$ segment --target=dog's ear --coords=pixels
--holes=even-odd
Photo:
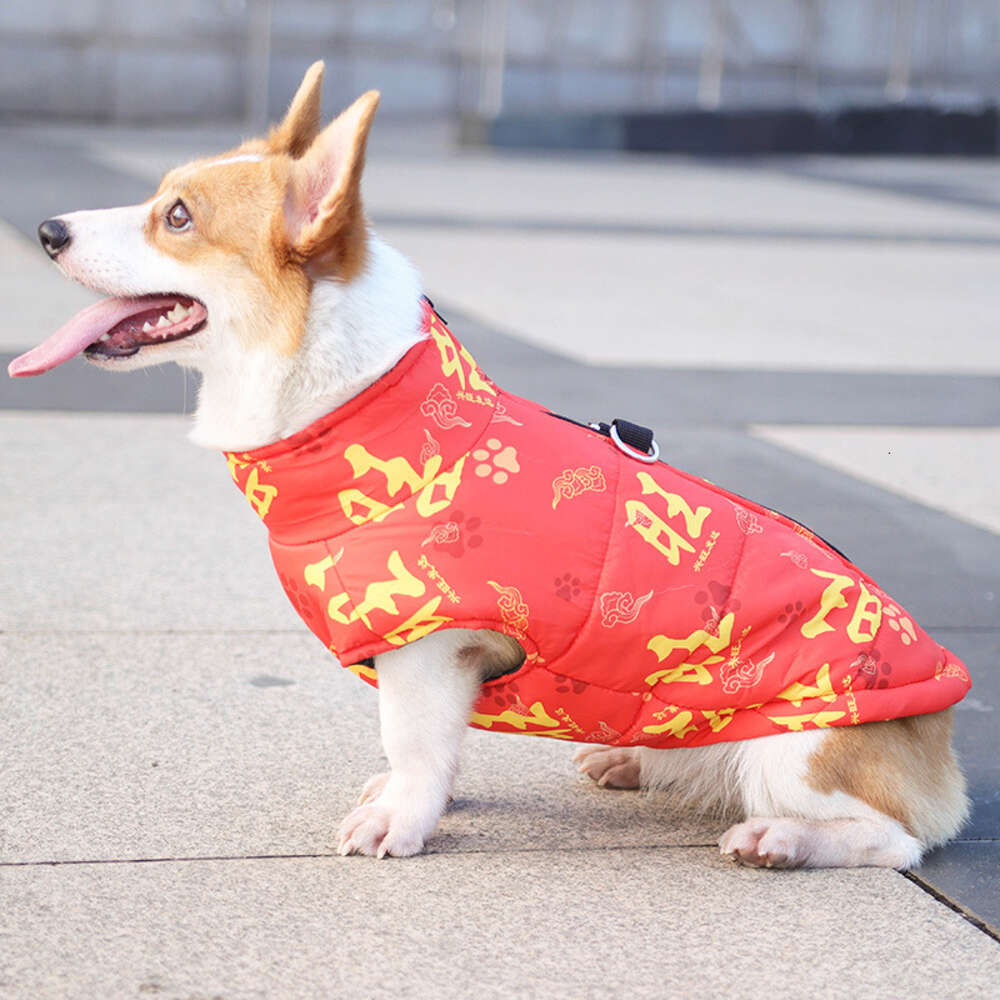
[[[381,96],[375,91],[369,91],[358,99],[319,134],[301,158],[293,162],[285,202],[285,221],[290,247],[294,256],[318,272],[344,273],[363,251],[364,237],[364,218],[361,203],[360,184],[368,135]]]
[[[321,96],[324,68],[324,61],[316,61],[308,68],[282,122],[272,130],[267,140],[269,150],[273,153],[285,153],[296,159],[303,155],[319,133],[321,120]]]

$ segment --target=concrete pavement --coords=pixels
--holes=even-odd
[[[0,384],[4,545],[0,551],[0,997],[34,997],[605,996],[993,996],[1000,967],[1000,888],[1000,768],[993,748],[1000,701],[1000,527],[995,502],[1000,355],[994,332],[1000,293],[989,277],[1000,258],[1000,202],[981,174],[947,162],[888,166],[808,161],[721,165],[625,158],[552,159],[451,153],[435,136],[410,135],[394,146],[391,128],[373,146],[367,195],[376,226],[420,264],[439,308],[496,380],[578,418],[625,416],[654,425],[668,460],[796,516],[845,549],[969,663],[976,686],[958,714],[958,737],[976,806],[969,828],[911,877],[884,871],[779,873],[740,870],[717,857],[718,824],[674,811],[662,798],[600,791],[575,776],[565,744],[470,732],[455,802],[422,859],[382,863],[331,856],[334,828],[380,760],[374,693],[336,666],[295,617],[270,567],[260,526],[230,484],[223,460],[183,440],[194,387],[174,372],[111,377],[75,364],[39,379]],[[26,239],[38,220],[56,211],[144,197],[163,165],[226,141],[205,134],[0,129],[0,248],[4,255],[0,349],[10,355],[44,337],[87,297],[63,281]]]

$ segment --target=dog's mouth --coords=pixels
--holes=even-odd
[[[192,297],[176,294],[155,294],[135,297],[105,299],[81,311],[43,343],[13,360],[8,367],[9,375],[16,377],[40,374],[82,353],[92,360],[111,360],[131,357],[143,350],[183,339],[201,330],[207,322],[208,314],[205,305]]]

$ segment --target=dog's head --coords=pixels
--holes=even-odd
[[[313,281],[319,277],[348,281],[364,267],[367,229],[360,200],[360,181],[368,133],[380,97],[375,91],[365,94],[320,132],[320,95],[324,64],[318,62],[309,68],[284,120],[265,138],[249,141],[229,153],[192,162],[166,173],[153,197],[138,206],[70,213],[43,222],[38,233],[45,249],[69,278],[112,297],[83,310],[46,341],[9,365],[11,376],[37,375],[81,353],[106,369],[127,370],[172,360],[201,369],[232,351],[271,351],[277,356],[293,355],[302,340]]]

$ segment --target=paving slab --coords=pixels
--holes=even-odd
[[[0,868],[0,892],[17,922],[6,927],[0,970],[5,997],[31,998],[156,996],[180,1000],[320,997],[324,996],[441,998],[494,997],[582,998],[805,997],[932,996],[941,1000],[994,997],[1000,966],[1000,945],[894,872],[879,871],[778,872],[741,870],[705,849],[481,853],[380,862],[365,859],[290,859]]]
[[[141,413],[181,414],[193,410],[201,378],[195,372],[170,364],[145,369],[130,378],[96,368],[81,358],[71,360],[46,373],[42,378],[6,378],[7,365],[22,351],[0,352],[0,410]],[[72,316],[72,310],[66,310],[60,323]],[[35,342],[41,342],[46,336],[42,333]]]
[[[1000,377],[908,372],[783,371],[754,367],[731,371],[680,367],[670,361],[664,341],[662,364],[637,367],[620,364],[593,366],[509,335],[457,308],[451,300],[434,300],[454,330],[488,372],[508,390],[564,408],[563,412],[589,418],[619,415],[657,427],[745,427],[756,424],[791,425],[870,425],[960,427],[996,427],[1000,422]],[[976,476],[980,470],[966,469],[966,476]]]
[[[0,743],[4,749],[0,804],[0,862],[29,862],[331,853],[337,827],[370,776],[386,769],[379,742],[375,691],[344,670],[310,634],[120,634],[0,635]],[[578,774],[571,760],[573,744],[470,731],[452,805],[427,849],[453,853],[689,844],[714,845],[725,826],[673,810],[664,797],[603,790]]]
[[[282,592],[267,551],[265,530],[231,482],[223,456],[194,446],[186,441],[187,422],[177,417],[94,414],[7,414],[0,415],[0,439],[4,441],[0,479],[13,486],[0,513],[5,542],[0,554],[0,577],[11,591],[0,604],[0,629],[27,631],[90,629],[143,629],[298,628],[302,624]]]
[[[912,876],[918,884],[925,885],[949,901],[961,900],[961,909],[972,917],[981,919],[995,938],[1000,941],[1000,903],[997,892],[997,880],[1000,869],[1000,837],[986,840],[960,840],[929,856]]]
[[[979,631],[960,629],[940,631],[938,637],[969,665],[975,677],[971,693],[956,706],[955,723],[955,745],[969,781],[969,793],[973,803],[972,816],[960,836],[974,840],[1000,840],[1000,757],[997,753],[997,728],[1000,723],[1000,628]]]
[[[813,245],[771,244],[765,254],[755,243],[722,238],[695,242],[670,237],[456,231],[384,225],[381,234],[420,265],[428,289],[504,331],[555,351],[596,364],[659,364],[711,368],[771,368],[780,370],[923,371],[1000,374],[1000,348],[986,346],[997,306],[992,280],[1000,249],[909,246],[889,249],[838,243]],[[539,262],[544,261],[545,282],[537,278]]]
[[[793,451],[914,500],[1000,534],[1000,500],[993,477],[983,473],[993,469],[1000,456],[1000,427],[974,429],[947,427],[928,428],[815,426],[754,427],[754,433]]]

